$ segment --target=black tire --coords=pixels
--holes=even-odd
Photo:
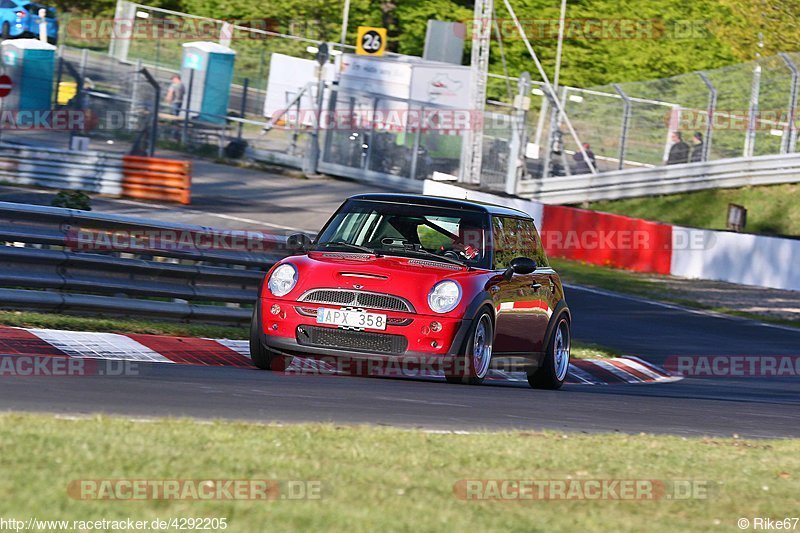
[[[551,333],[543,363],[536,371],[528,373],[527,377],[529,384],[532,388],[556,390],[562,386],[568,374],[569,366],[571,342],[571,332],[569,319],[565,312],[556,319],[555,326]]]
[[[445,378],[448,383],[478,385],[483,382],[491,365],[492,349],[494,337],[494,322],[492,314],[488,309],[482,308],[476,317],[461,353],[452,364],[445,369]],[[476,360],[476,350],[483,351],[483,355]]]
[[[262,335],[259,307],[257,302],[251,320],[249,346],[251,359],[254,365],[258,368],[263,370],[282,371],[289,367],[292,361],[292,356],[283,355],[264,346],[261,339]]]
[[[0,38],[2,39],[6,39],[10,38],[10,26],[8,22],[3,22],[2,26],[2,30],[0,30]]]

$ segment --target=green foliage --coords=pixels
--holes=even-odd
[[[91,200],[89,196],[80,191],[60,191],[53,199],[50,206],[88,211],[91,211]]]
[[[619,0],[570,0],[567,11],[567,37],[564,44],[561,83],[585,87],[666,77],[701,69],[709,69],[755,58],[759,50],[764,55],[800,48],[800,4],[778,0],[763,0],[755,4],[744,0],[668,0],[632,3]],[[338,41],[340,37],[343,0],[269,0],[256,6],[247,0],[147,0],[147,4],[219,19],[244,21],[268,19],[272,29],[314,39]],[[422,55],[427,20],[464,21],[467,25],[467,37],[471,34],[473,2],[465,0],[351,0],[348,42],[354,43],[358,25],[383,25],[389,29],[389,49],[406,54]],[[548,0],[513,0],[512,4],[549,76],[554,70],[559,3]],[[509,71],[513,74],[528,70],[538,79],[534,66],[502,2],[497,1],[495,6]],[[306,44],[279,42],[276,38],[250,42],[237,41],[237,49],[244,49],[237,59],[246,62],[252,79],[262,53],[303,51]],[[114,13],[115,0],[55,0],[59,9],[93,15]],[[495,34],[490,67],[493,72],[502,73],[503,67]],[[620,35],[625,27],[635,29],[629,39]],[[757,47],[759,31],[764,34],[764,49]],[[496,91],[495,97],[505,93],[505,86],[497,86]],[[465,63],[469,57],[469,42],[467,38]]]

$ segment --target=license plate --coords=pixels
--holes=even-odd
[[[360,310],[354,310],[319,308],[317,312],[317,323],[335,325],[342,327],[362,328],[369,329],[386,330],[387,316],[383,314],[371,313]]]

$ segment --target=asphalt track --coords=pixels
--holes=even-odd
[[[3,377],[0,389],[0,406],[7,411],[41,411],[68,414],[114,413],[139,417],[182,416],[282,422],[323,421],[338,423],[363,423],[448,430],[547,429],[594,432],[647,432],[683,435],[738,435],[742,437],[787,437],[800,435],[800,378],[689,378],[670,384],[589,386],[571,384],[558,391],[542,391],[511,383],[471,387],[419,380],[285,375],[246,369],[155,364],[142,364],[140,375],[124,377]],[[670,306],[573,287],[567,293],[575,318],[574,331],[576,338],[610,346],[662,363],[671,355],[744,355],[755,356],[798,355],[800,330],[770,326],[746,320],[709,315]]]
[[[739,435],[743,437],[800,436],[800,377],[690,378],[667,384],[587,386],[569,384],[559,391],[537,391],[518,384],[501,384],[471,387],[413,380],[348,377],[288,376],[238,368],[143,364],[139,377],[0,377],[0,410],[55,412],[69,414],[111,413],[141,416],[181,416],[287,422],[310,421],[383,424],[453,430],[545,428],[569,431],[655,432],[682,435]],[[676,355],[800,356],[800,330],[767,325],[738,318],[722,317],[582,288],[568,287],[567,297],[574,314],[574,336],[580,340],[598,343],[661,364]],[[172,207],[97,197],[92,201],[97,211],[245,229],[265,228],[286,231],[296,228],[315,231],[346,196],[374,189],[342,180],[309,181],[197,161],[192,208]],[[1,186],[0,200],[47,204],[55,192]]]

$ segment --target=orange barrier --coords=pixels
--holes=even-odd
[[[126,155],[123,159],[123,170],[122,195],[133,198],[176,202],[189,205],[191,197],[191,165],[189,161]]]

